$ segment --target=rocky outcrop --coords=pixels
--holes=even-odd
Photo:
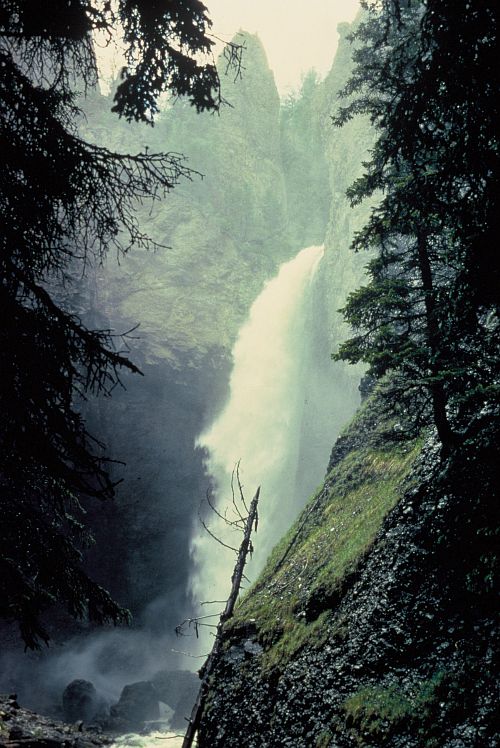
[[[152,678],[152,682],[161,702],[168,705],[172,710],[172,716],[170,720],[171,729],[183,731],[186,727],[186,720],[191,711],[199,690],[200,682],[197,674],[189,671],[175,670],[165,670],[157,672]]]
[[[223,75],[226,67],[223,59],[220,64],[223,93],[228,103],[221,108],[220,116],[197,114],[187,102],[179,101],[162,112],[154,128],[121,126],[110,112],[111,102],[105,99],[90,102],[86,130],[88,136],[113,148],[135,152],[146,146],[152,151],[164,151],[185,154],[190,168],[195,170],[190,180],[184,179],[162,200],[146,206],[137,205],[137,215],[141,229],[162,246],[155,253],[136,248],[118,261],[112,256],[106,267],[98,272],[98,305],[114,326],[126,330],[140,322],[141,349],[148,363],[180,366],[187,355],[194,366],[201,366],[203,358],[215,347],[229,352],[250,305],[267,278],[272,275],[281,261],[299,249],[289,246],[287,232],[288,221],[285,181],[281,164],[279,95],[260,40],[255,35],[242,33],[235,40],[245,45],[245,72],[237,81]]]
[[[15,694],[8,696],[0,694],[0,746],[10,748],[94,748],[112,744],[111,738],[99,734],[94,729],[88,729],[81,721],[71,726],[39,715],[29,710],[20,707]]]
[[[160,716],[159,701],[158,694],[153,684],[148,681],[141,681],[124,686],[122,691],[118,703],[110,708],[110,721],[114,728],[118,732],[126,732],[143,729],[145,722],[149,722],[159,720]]]
[[[495,718],[498,623],[495,614],[495,519],[498,497],[494,471],[499,449],[497,426],[488,417],[460,450],[445,459],[431,436],[406,459],[387,446],[373,397],[334,451],[326,484],[273,555],[265,572],[244,601],[232,626],[228,626],[225,654],[214,677],[202,726],[200,746],[274,748],[286,745],[295,748],[364,746],[473,748],[497,745],[500,736]],[[396,492],[372,524],[378,503],[392,490]],[[253,628],[252,640],[263,648],[248,650],[248,624]]]

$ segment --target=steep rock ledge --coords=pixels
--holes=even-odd
[[[310,747],[379,745],[460,748],[495,745],[499,737],[495,723],[495,642],[499,639],[494,615],[495,525],[495,465],[498,455],[498,435],[486,416],[460,452],[443,461],[433,439],[403,447],[387,443],[376,397],[371,399],[336,445],[325,484],[271,558],[263,574],[242,603],[226,635],[226,651],[213,680],[201,730],[200,746]]]

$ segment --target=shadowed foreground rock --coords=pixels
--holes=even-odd
[[[141,681],[124,686],[119,701],[115,706],[111,707],[111,723],[114,729],[122,731],[142,729],[145,722],[158,720],[160,717],[159,702],[158,695],[154,686],[150,681]]]
[[[171,722],[171,729],[183,731],[186,725],[186,720],[196,699],[199,689],[200,682],[197,674],[188,671],[178,670],[164,670],[158,672],[153,676],[152,681],[161,702],[171,707],[173,711]]]
[[[92,730],[88,730],[81,722],[71,725],[66,724],[41,716],[19,706],[16,695],[0,695],[0,745],[9,748],[56,748],[60,746],[66,748],[92,748],[109,745],[113,740],[109,737],[105,737]]]
[[[211,683],[199,737],[199,748],[348,748],[355,745],[371,748],[487,748],[500,745],[498,725],[498,674],[497,561],[498,493],[497,471],[500,442],[497,413],[483,414],[459,450],[443,457],[433,436],[412,446],[386,440],[378,398],[371,398],[334,447],[325,484],[272,555],[265,570],[244,599],[225,634],[225,649]]]
[[[79,679],[75,679],[68,684],[63,693],[62,699],[65,722],[74,723],[81,719],[85,723],[90,723],[101,714],[105,714],[106,706],[104,699],[98,694],[93,684],[89,681]]]

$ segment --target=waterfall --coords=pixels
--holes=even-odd
[[[254,579],[271,549],[297,515],[298,510],[295,486],[302,421],[307,393],[308,364],[312,338],[311,331],[315,273],[323,255],[323,247],[313,246],[300,251],[295,258],[281,266],[277,275],[267,283],[251,308],[248,319],[241,329],[233,350],[233,367],[227,404],[211,426],[199,436],[195,444],[206,452],[206,469],[213,482],[213,501],[222,514],[228,508],[231,519],[231,476],[236,463],[240,461],[240,474],[246,501],[250,501],[259,485],[261,490],[259,531],[255,537],[255,555],[247,573]],[[191,581],[191,590],[195,601],[222,600],[227,597],[235,555],[216,543],[198,524],[192,541],[191,550],[195,569]],[[230,545],[239,546],[240,539],[237,533],[228,529],[214,513],[209,511],[205,516],[207,524],[217,537]]]

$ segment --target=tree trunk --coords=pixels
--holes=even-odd
[[[257,508],[260,492],[259,487],[250,505],[245,524],[244,535],[239,550],[231,581],[231,591],[224,610],[218,624],[213,648],[200,672],[200,676],[202,680],[196,701],[193,707],[184,739],[181,748],[191,748],[197,731],[199,727],[208,691],[208,682],[220,655],[222,644],[222,638],[224,623],[232,617],[239,593],[245,565],[250,546],[252,530],[257,527]]]
[[[429,359],[429,369],[432,379],[430,389],[432,401],[434,422],[438,433],[439,438],[444,447],[448,449],[454,441],[454,434],[451,428],[446,411],[447,396],[442,382],[438,379],[440,372],[440,347],[439,343],[440,333],[436,311],[435,295],[433,286],[432,271],[427,246],[427,235],[421,230],[417,230],[417,246],[419,267],[424,293],[424,298],[426,314],[427,340],[430,354]]]

